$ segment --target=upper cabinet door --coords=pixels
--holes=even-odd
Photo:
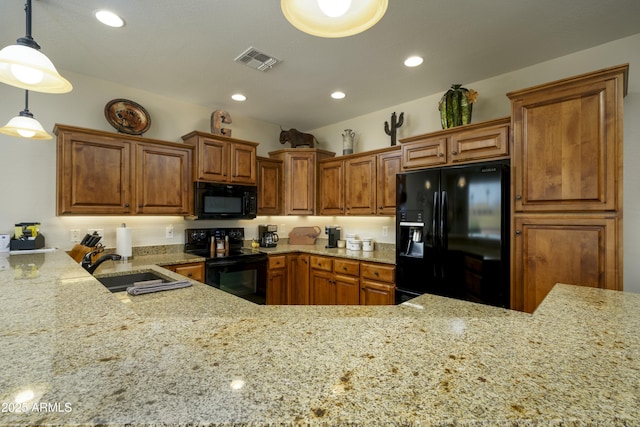
[[[133,212],[132,165],[132,151],[130,143],[118,139],[74,132],[60,132],[57,141],[57,215],[74,214],[127,214]]]
[[[620,203],[617,181],[621,183],[622,149],[622,111],[624,74],[622,69],[612,69],[601,75],[570,79],[548,85],[508,94],[512,101],[512,112],[514,144],[513,164],[517,171],[514,181],[515,211],[615,211]]]
[[[229,143],[225,141],[221,141],[207,138],[200,138],[197,145],[197,150],[196,179],[199,180],[219,182],[228,182],[229,153]]]
[[[256,164],[257,166],[256,148],[255,146],[236,142],[230,144],[230,165],[231,173],[229,179],[230,182],[240,184],[255,185],[257,177]]]
[[[345,172],[345,206],[347,215],[372,215],[376,213],[376,195],[377,191],[376,186],[377,169],[376,155],[365,155],[352,158],[346,161]]]
[[[396,215],[396,174],[401,172],[401,152],[399,147],[386,153],[377,154],[377,205],[377,215]]]
[[[191,187],[191,148],[164,147],[145,144],[137,144],[136,169],[137,203],[136,212],[142,214],[167,214],[184,215],[190,213],[192,196]]]

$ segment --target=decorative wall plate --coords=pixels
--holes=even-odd
[[[105,117],[110,125],[120,132],[133,135],[140,135],[147,131],[151,124],[151,119],[145,108],[135,102],[125,99],[114,99],[107,103],[104,110]]]

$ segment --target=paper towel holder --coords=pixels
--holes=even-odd
[[[125,234],[123,231],[121,236],[120,230],[126,229],[126,223],[122,223],[120,227],[116,230],[116,252],[120,254],[122,258],[121,259],[125,262],[133,258],[132,249],[132,240],[131,229],[128,229],[129,232]]]

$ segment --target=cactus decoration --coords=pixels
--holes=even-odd
[[[396,133],[397,129],[403,125],[404,118],[404,114],[405,113],[401,112],[398,120],[396,118],[396,114],[397,113],[393,112],[391,118],[391,125],[389,125],[389,122],[385,121],[384,127],[385,133],[391,137],[391,146],[396,146]]]
[[[443,129],[469,124],[471,120],[473,103],[476,101],[478,94],[475,90],[463,88],[461,84],[453,84],[449,90],[444,94],[439,103],[439,107],[441,122]]]

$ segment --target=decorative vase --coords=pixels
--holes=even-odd
[[[343,155],[350,154],[354,153],[353,152],[353,146],[355,134],[351,129],[345,129],[344,134],[342,134],[343,140]]]
[[[471,123],[472,107],[477,98],[478,94],[475,90],[470,90],[460,86],[462,84],[453,84],[449,90],[444,94],[439,103],[439,107],[441,122],[443,129],[451,128],[456,126],[465,125]]]

